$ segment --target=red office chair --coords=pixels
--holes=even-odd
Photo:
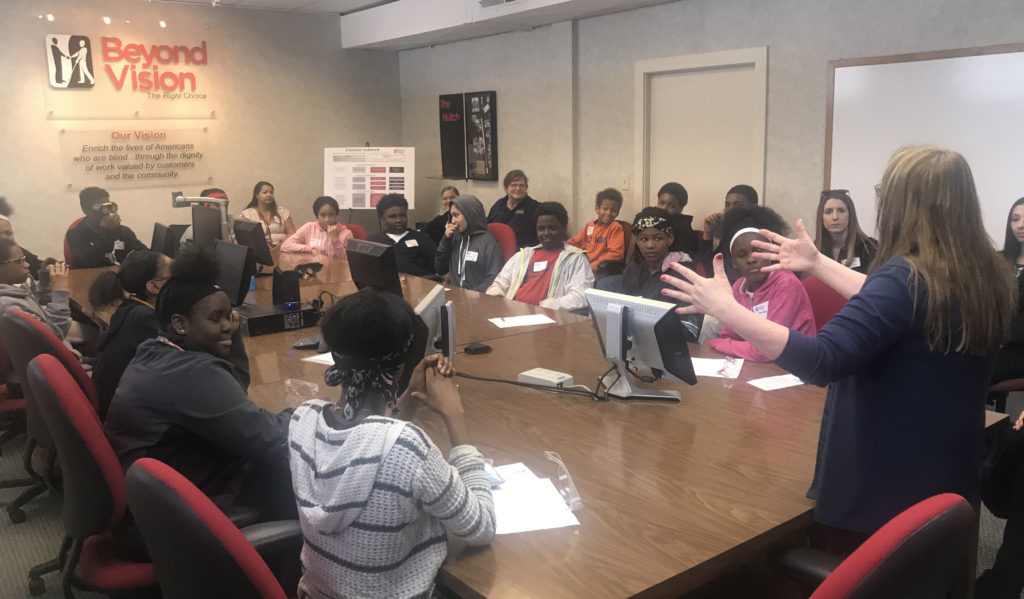
[[[20,385],[10,382],[0,383],[0,452],[5,444],[24,433],[26,428],[25,402],[21,392]],[[13,374],[13,365],[0,337],[0,380],[7,381]],[[31,479],[20,479],[0,481],[0,489],[27,486],[35,482]]]
[[[909,508],[888,522],[844,560],[807,548],[792,549],[781,556],[780,565],[806,586],[818,585],[809,599],[864,599],[884,597],[912,597],[918,599],[944,599],[964,596],[971,579],[968,555],[976,520],[973,508],[959,495],[947,493],[930,497]]]
[[[802,281],[810,299],[815,320],[816,327],[818,331],[845,306],[847,299],[838,293],[815,276],[810,276]]]
[[[152,458],[141,458],[129,468],[125,483],[129,504],[154,561],[164,599],[216,599],[227,597],[238,599],[285,599],[287,595],[263,556],[283,557],[292,564],[288,588],[296,589],[299,570],[299,555],[302,545],[301,529],[297,521],[268,522],[240,529],[230,522],[205,494],[170,466]]]
[[[67,231],[65,235],[63,248],[64,252],[65,261],[69,266],[73,264],[71,248],[67,240],[67,232],[69,232],[77,226],[83,221],[85,217],[84,216],[77,219],[69,226]]]
[[[503,252],[504,258],[506,262],[517,253],[519,249],[514,231],[509,226],[502,223],[488,223],[487,227],[489,231],[497,240]]]
[[[365,228],[357,224],[347,224],[346,227],[352,232],[353,238],[361,240],[367,240],[368,234]]]
[[[153,564],[123,558],[119,544],[112,533],[125,516],[127,506],[124,491],[124,479],[120,464],[104,433],[101,423],[90,400],[84,395],[79,384],[58,359],[50,355],[41,355],[31,361],[27,369],[27,383],[49,429],[61,460],[64,492],[63,519],[66,536],[57,562],[62,573],[62,587],[65,597],[73,599],[71,587],[115,595],[156,587],[157,579]],[[39,572],[30,572],[30,593],[39,594],[45,588]]]

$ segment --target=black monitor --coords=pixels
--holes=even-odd
[[[256,265],[250,248],[219,240],[213,240],[213,255],[219,267],[219,272],[217,284],[229,297],[233,306],[239,306],[243,304],[250,287],[250,282],[256,271]]]
[[[159,223],[155,223],[152,241],[150,248],[154,251],[160,252],[169,257],[174,258],[177,254],[180,238],[184,229],[178,230],[179,225],[174,225],[166,226]]]
[[[346,250],[351,276],[358,289],[370,287],[402,296],[402,289],[396,262],[393,252],[393,246],[385,244],[351,238],[346,243]]]
[[[196,249],[205,252],[213,252],[214,240],[222,240],[221,216],[219,208],[192,205],[193,244]]]
[[[274,261],[261,224],[256,222],[236,220],[233,226],[236,242],[242,245],[250,247],[253,251],[256,262],[263,265],[270,266],[274,266]]]

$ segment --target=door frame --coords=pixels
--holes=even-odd
[[[650,205],[651,192],[648,171],[650,148],[650,83],[652,78],[659,75],[692,71],[710,71],[722,69],[749,66],[758,78],[758,88],[765,92],[754,100],[760,102],[757,111],[765,116],[760,121],[760,130],[753,133],[759,142],[762,158],[755,184],[759,184],[764,196],[766,148],[768,71],[768,46],[636,61],[635,66],[635,82],[634,171],[637,184],[633,185],[633,201],[642,208]]]

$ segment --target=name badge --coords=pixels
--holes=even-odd
[[[520,209],[515,211],[515,214],[521,215],[525,214],[525,213],[524,209]]]
[[[542,272],[547,269],[548,261],[540,261],[534,263],[533,268],[533,272]]]
[[[759,316],[767,319],[768,315],[768,302],[764,302],[764,303],[756,305],[752,307],[752,311]]]
[[[592,225],[588,226],[586,231],[586,235],[592,235],[594,231],[594,227],[595,226]]]
[[[405,242],[406,247],[418,247],[418,241],[414,239],[410,239]]]
[[[474,251],[467,251],[465,259],[466,262],[476,262],[478,258],[478,252]]]
[[[854,257],[854,259],[850,262],[849,267],[850,268],[856,268],[861,266],[861,261],[859,257],[858,255],[858,257]]]
[[[116,251],[123,250],[125,249],[125,245],[123,241],[121,240],[117,240],[114,242],[113,249]]]

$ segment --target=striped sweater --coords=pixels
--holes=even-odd
[[[304,538],[299,596],[317,599],[384,597],[430,597],[437,572],[447,555],[445,528],[468,545],[487,545],[495,532],[494,505],[481,454],[471,445],[453,447],[448,463],[434,443],[416,426],[385,417],[369,417],[350,429],[338,430],[328,426],[320,413],[330,404],[315,399],[300,406],[293,414],[289,432],[290,460],[293,484]],[[404,426],[392,445],[387,451],[389,429]]]

